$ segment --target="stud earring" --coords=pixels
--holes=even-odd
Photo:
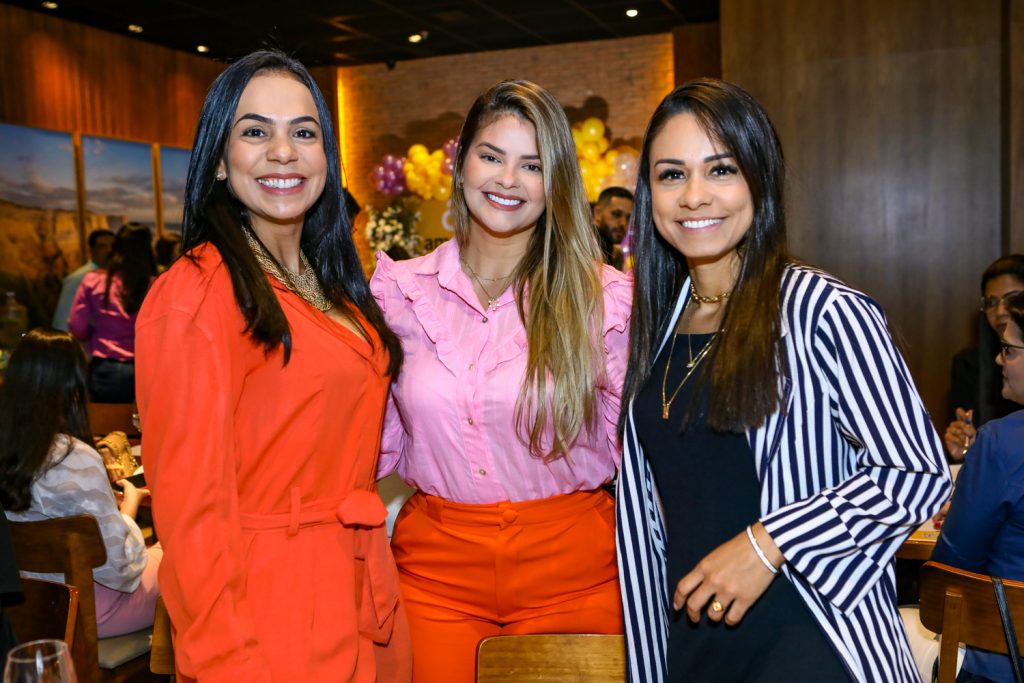
[[[216,174],[216,178],[218,181],[222,181],[226,179],[226,173],[222,171],[221,171]]]

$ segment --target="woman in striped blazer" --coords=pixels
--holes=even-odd
[[[631,681],[642,683],[716,681],[918,681],[918,676],[896,608],[892,557],[903,540],[947,499],[951,485],[940,442],[877,303],[822,271],[797,263],[787,254],[783,200],[784,166],[778,138],[762,107],[741,88],[721,81],[699,80],[678,87],[656,109],[645,136],[636,195],[635,289],[630,362],[623,399],[624,456],[619,481],[618,522],[619,557]]]

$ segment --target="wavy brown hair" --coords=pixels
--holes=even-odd
[[[453,165],[453,188],[451,202],[456,238],[461,250],[469,241],[470,217],[461,182],[466,155],[480,131],[498,119],[509,115],[533,125],[543,173],[545,208],[513,277],[513,285],[518,311],[527,333],[528,347],[527,365],[516,408],[516,425],[534,455],[550,460],[566,456],[580,432],[594,430],[597,416],[596,387],[603,378],[605,359],[600,332],[603,328],[603,293],[598,267],[602,255],[592,224],[569,124],[563,108],[550,93],[530,81],[500,81],[477,98],[468,114],[459,138],[458,149]],[[543,433],[549,423],[553,429],[553,442],[544,444]]]

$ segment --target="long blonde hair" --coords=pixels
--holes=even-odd
[[[568,455],[570,447],[582,431],[593,431],[597,423],[596,387],[603,378],[605,361],[601,332],[603,328],[603,294],[599,272],[600,248],[591,221],[568,119],[558,101],[542,87],[528,81],[501,81],[483,93],[472,105],[461,132],[453,170],[452,211],[458,245],[464,250],[470,235],[470,217],[461,182],[466,154],[479,131],[507,114],[534,125],[543,172],[545,208],[514,274],[513,286],[519,315],[526,329],[528,344],[527,364],[516,408],[516,426],[534,455],[551,461]],[[543,432],[549,423],[553,429],[552,443],[544,444]]]

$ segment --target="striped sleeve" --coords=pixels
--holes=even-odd
[[[666,573],[665,531],[652,473],[642,451],[633,426],[631,404],[624,437],[624,452],[617,485],[617,523],[619,576],[625,619],[627,678],[632,683],[661,683],[667,680],[668,615],[669,603]]]
[[[841,437],[850,443],[854,461],[842,465],[851,474],[838,484],[766,514],[762,521],[789,564],[818,592],[843,613],[852,611],[879,581],[900,544],[916,527],[933,514],[949,495],[950,483],[941,445],[904,362],[890,336],[884,316],[877,304],[862,294],[849,290],[826,287],[821,295],[829,298],[820,308],[810,331],[813,350],[809,359],[827,392],[828,409]],[[808,391],[812,383],[795,382],[795,391]],[[827,445],[817,442],[810,447],[823,449]],[[813,398],[798,403],[813,406]]]

